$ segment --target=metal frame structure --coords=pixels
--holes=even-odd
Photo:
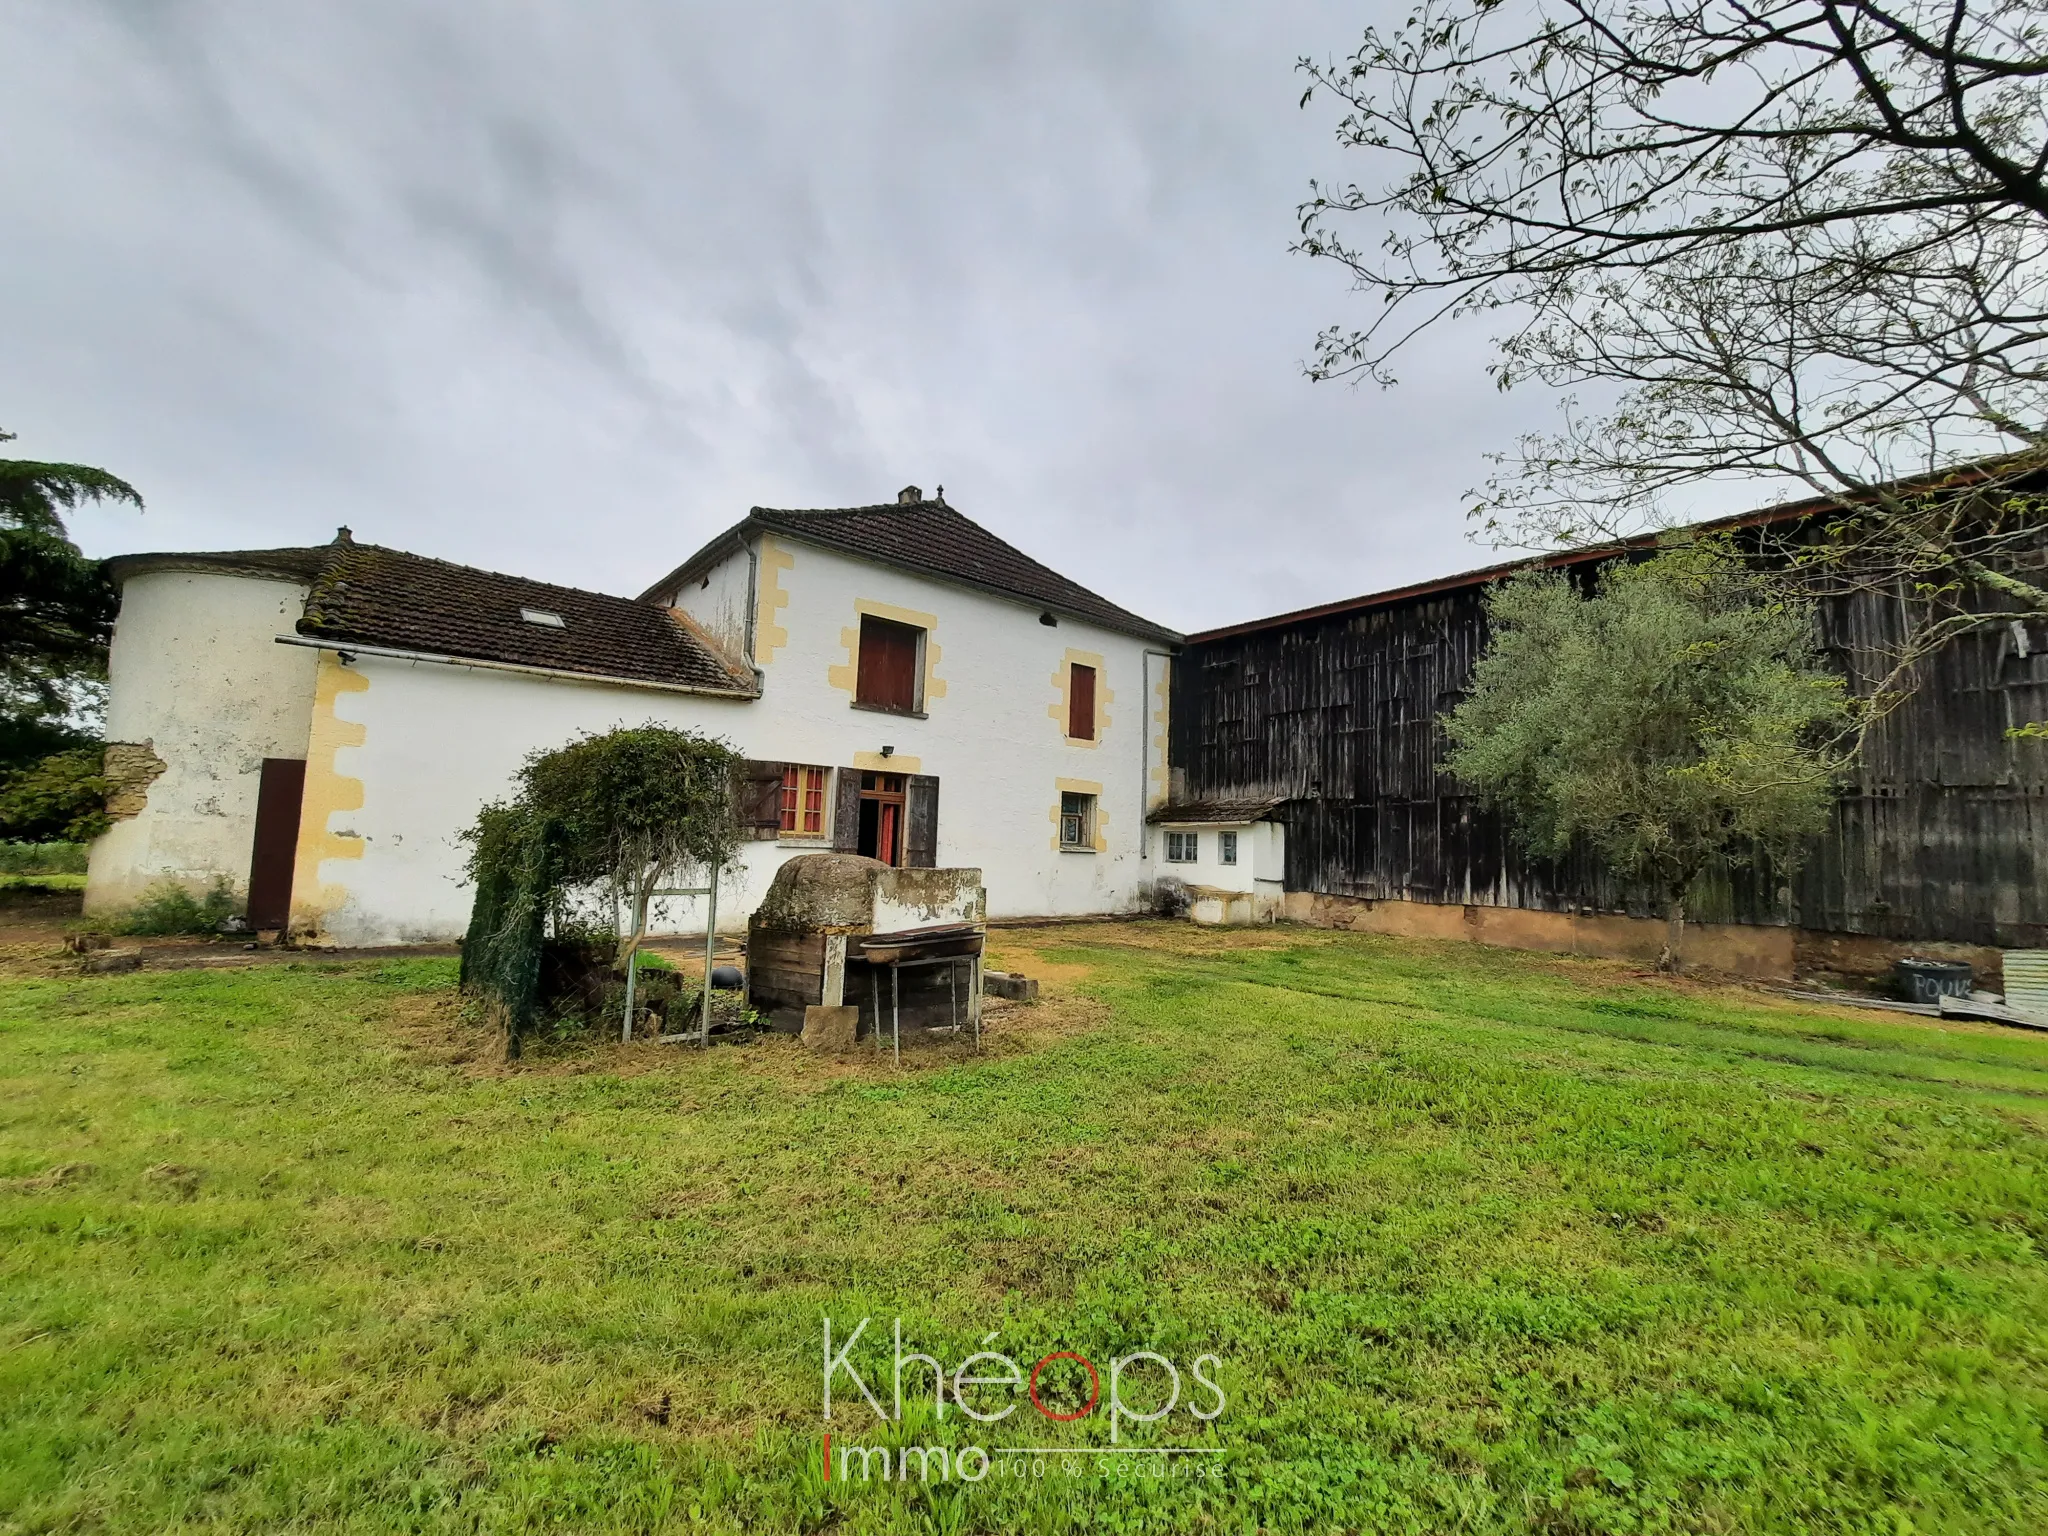
[[[636,1000],[638,951],[644,938],[647,905],[656,898],[707,896],[703,983],[700,1029],[695,1037],[701,1048],[708,1048],[712,1005],[712,974],[715,960],[718,880],[723,866],[714,865],[709,870],[709,885],[698,888],[658,888],[650,891],[635,914],[635,932],[642,935],[629,955],[623,1018],[620,1040],[622,1044],[631,1041]],[[656,1043],[678,1043],[692,1039],[689,1033],[668,1033],[655,1036]]]
[[[926,968],[940,965],[951,966],[949,1010],[952,1030],[959,1030],[959,967],[964,964],[969,970],[968,1014],[972,1024],[976,1052],[981,1050],[982,995],[981,978],[983,954],[978,950],[973,954],[943,956],[912,960],[894,959],[868,959],[871,998],[875,1019],[874,1039],[877,1052],[881,1049],[881,1008],[877,967],[886,965],[891,971],[891,1017],[894,1064],[900,1067],[901,1053],[900,1016],[900,971],[905,968]]]

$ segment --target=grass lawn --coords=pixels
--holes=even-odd
[[[813,1058],[785,1039],[712,1050],[563,1044],[508,1070],[460,1008],[448,960],[0,979],[0,1531],[664,1529],[997,1532],[1075,1530],[2038,1532],[2048,1528],[2048,1041],[2011,1031],[1801,1009],[1752,993],[1646,979],[1614,965],[1288,929],[1238,935],[1125,924],[1002,934],[1003,959],[1050,982],[1048,1002],[1000,1014],[982,1059],[942,1046],[887,1065]],[[822,1474],[822,1318],[875,1320],[851,1358],[886,1402],[890,1325],[950,1367],[984,1347],[1029,1364],[1056,1350],[1107,1362],[1145,1348],[1187,1365],[1208,1353],[1224,1411],[1121,1426],[1120,1445],[1222,1449],[1223,1456],[1005,1456],[977,1483],[884,1483]],[[924,1407],[883,1427],[841,1376],[831,1426],[840,1444],[1108,1447],[1105,1411],[1055,1424],[1030,1407],[988,1426]],[[1080,1407],[1078,1366],[1061,1362],[1041,1382],[1049,1408]],[[1132,1366],[1123,1395],[1148,1409],[1164,1374]]]
[[[0,871],[0,891],[18,890],[25,892],[84,892],[87,876],[82,873],[52,872],[32,873],[17,873]]]

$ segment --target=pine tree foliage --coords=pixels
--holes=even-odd
[[[93,501],[144,505],[135,487],[101,469],[76,464],[0,459],[0,770],[20,766],[56,748],[76,745],[80,737],[64,725],[85,686],[102,675],[118,599],[99,562],[88,559],[68,537],[63,515]],[[0,430],[0,443],[13,438]]]

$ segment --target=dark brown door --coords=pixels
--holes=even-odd
[[[904,867],[929,868],[936,866],[939,779],[935,776],[915,774],[907,776],[903,857]]]
[[[1095,740],[1096,692],[1096,669],[1090,665],[1074,664],[1070,669],[1069,710],[1068,737],[1080,740]]]
[[[247,918],[253,930],[282,929],[288,924],[306,763],[298,759],[266,758],[262,765],[249,880]]]
[[[913,712],[918,708],[917,691],[918,651],[922,631],[912,626],[870,616],[862,616],[856,698],[861,705],[903,712]]]
[[[859,852],[861,822],[861,785],[863,775],[859,769],[841,768],[835,772],[835,792],[832,829],[832,846],[835,851],[852,853]]]

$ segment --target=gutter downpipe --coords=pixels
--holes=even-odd
[[[1151,808],[1148,804],[1150,755],[1152,750],[1150,661],[1156,656],[1171,664],[1173,653],[1146,648],[1141,654],[1141,717],[1143,721],[1140,738],[1140,863],[1149,863],[1151,858],[1148,815]],[[1162,762],[1168,774],[1168,793],[1171,793],[1171,763]],[[1168,739],[1170,744],[1170,697],[1169,693]]]

